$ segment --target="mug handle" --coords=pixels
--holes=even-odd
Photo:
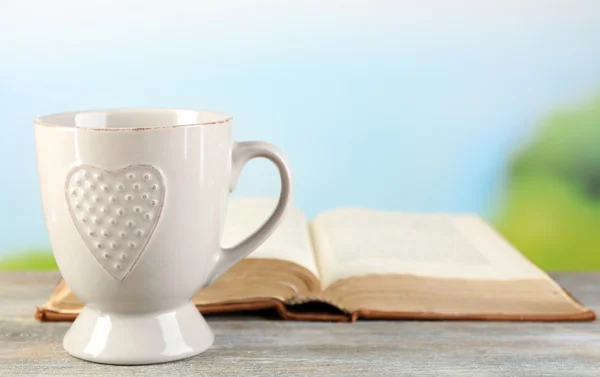
[[[287,208],[291,201],[293,191],[292,184],[292,179],[289,164],[280,149],[269,143],[257,141],[234,143],[232,150],[232,164],[230,182],[229,188],[230,192],[234,190],[241,171],[247,162],[254,158],[263,157],[268,159],[274,163],[279,171],[281,182],[281,190],[278,202],[274,211],[271,215],[255,232],[233,247],[225,248],[221,248],[216,264],[207,281],[206,286],[210,285],[220,276],[235,264],[248,255],[264,242],[280,224],[282,220]]]

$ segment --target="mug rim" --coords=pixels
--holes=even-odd
[[[95,109],[79,111],[71,111],[47,114],[39,116],[34,120],[34,125],[63,129],[102,131],[134,131],[176,128],[225,124],[231,121],[233,117],[222,112],[216,111],[185,108],[113,108]],[[208,117],[206,121],[186,122],[171,124],[161,124],[149,126],[141,124],[138,126],[130,126],[104,127],[82,124],[66,124],[63,119],[69,119],[74,123],[76,115],[89,115],[94,113],[103,114],[124,114],[129,112],[136,113],[176,113],[180,112],[195,113],[199,120],[202,116]]]

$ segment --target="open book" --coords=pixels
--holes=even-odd
[[[211,286],[201,290],[193,297],[193,301],[203,313],[276,309],[283,318],[292,319],[353,321],[359,318],[398,319],[448,319],[553,321],[564,320],[593,320],[595,314],[570,297],[556,282],[525,258],[479,217],[474,215],[408,214],[349,208],[320,213],[311,223],[297,208],[291,208],[279,229],[258,249],[223,275]],[[224,234],[224,246],[233,245],[256,229],[275,207],[275,200],[243,198],[230,200]],[[42,320],[73,320],[83,306],[62,281],[35,316]]]

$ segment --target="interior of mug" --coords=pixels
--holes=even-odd
[[[191,125],[200,125],[222,123],[232,119],[223,113],[208,111],[181,109],[118,109],[116,110],[98,110],[52,114],[39,117],[35,122],[39,124],[62,127],[72,127],[106,129],[173,127]]]

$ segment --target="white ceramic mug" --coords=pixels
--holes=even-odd
[[[191,301],[192,296],[202,287],[207,285],[266,240],[279,224],[292,196],[292,179],[286,159],[275,146],[262,142],[233,142],[230,133],[231,117],[215,112],[175,109],[122,109],[64,113],[42,116],[34,122],[38,170],[44,212],[52,248],[61,274],[74,293],[85,303],[85,307],[65,336],[62,346],[73,356],[95,362],[115,364],[144,364],[171,361],[199,354],[211,346],[214,335]],[[228,197],[244,164],[254,157],[264,157],[274,162],[281,176],[281,195],[274,213],[257,231],[235,247],[225,249],[220,246]]]

